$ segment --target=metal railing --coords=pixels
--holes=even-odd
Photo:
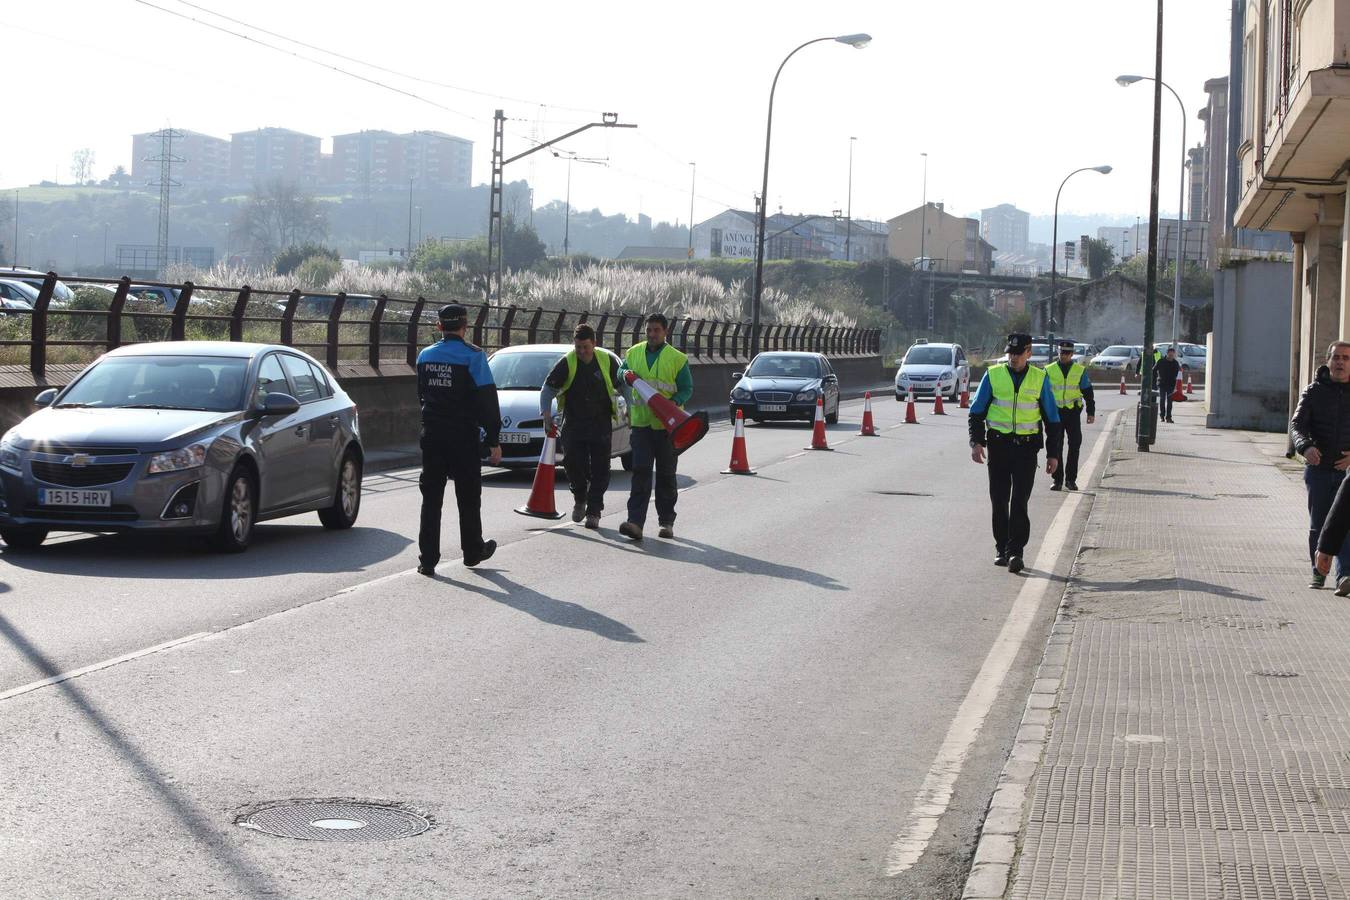
[[[31,310],[4,308],[4,322],[28,320],[27,335],[10,336],[11,329],[0,329],[0,349],[28,347],[27,366],[36,378],[46,375],[51,348],[70,347],[102,352],[146,341],[199,339],[277,343],[312,352],[335,371],[340,363],[364,363],[378,370],[382,364],[414,364],[419,350],[430,342],[441,300],[315,292],[254,290],[250,286],[228,287],[115,279],[77,278],[67,286],[95,286],[108,296],[107,308],[87,308],[79,299],[53,304],[59,274],[47,272]],[[599,344],[617,351],[645,339],[645,314],[527,308],[468,303],[471,341],[490,351],[521,343],[570,343],[573,326],[588,322],[595,328]],[[765,350],[796,350],[838,355],[873,354],[881,352],[880,330],[806,325],[763,324],[760,345]],[[670,343],[695,358],[729,358],[749,356],[750,324],[679,317],[671,322]],[[178,291],[171,309],[162,303],[136,299],[134,292],[148,288]],[[104,327],[81,325],[102,318]],[[127,323],[132,324],[135,336],[128,337]]]

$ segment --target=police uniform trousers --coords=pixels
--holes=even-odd
[[[460,429],[429,432],[424,428],[421,436],[422,468],[419,483],[422,499],[419,539],[420,563],[432,567],[440,560],[441,518],[447,480],[454,480],[459,522],[461,551],[467,558],[478,558],[483,548],[481,513],[481,458],[478,426],[474,425]]]
[[[1017,438],[991,430],[987,439],[987,465],[992,513],[992,529],[997,551],[1012,556],[1021,556],[1030,535],[1028,502],[1033,490],[1038,465],[1039,437]]]
[[[1062,466],[1056,469],[1053,477],[1055,485],[1061,485],[1066,481],[1072,484],[1077,483],[1077,478],[1082,440],[1082,406],[1059,407],[1058,411],[1067,444],[1067,449]]]

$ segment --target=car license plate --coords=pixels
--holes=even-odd
[[[758,409],[762,412],[787,412],[787,404],[760,403]]]
[[[111,507],[111,490],[66,489],[42,488],[39,492],[39,504],[45,506],[98,507]]]
[[[530,435],[525,432],[500,432],[498,441],[502,444],[528,444],[530,440]]]

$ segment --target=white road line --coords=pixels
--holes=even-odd
[[[1058,584],[1050,579],[1027,579],[1023,584],[1004,624],[956,715],[914,801],[906,827],[894,842],[887,856],[886,875],[896,877],[917,863],[925,851],[950,803],[956,781],[1008,674],[1045,596]],[[1039,572],[1052,573],[1067,548],[1068,532],[1083,498],[1080,492],[1067,493],[1058,512],[1043,536],[1034,566]],[[1123,411],[1112,412],[1082,470],[1084,483],[1088,482],[1111,440],[1115,421]]]
[[[50,686],[97,671],[197,640],[209,636],[210,632],[198,632],[121,656],[96,663],[24,685],[0,692],[0,701],[4,701],[26,693]]]

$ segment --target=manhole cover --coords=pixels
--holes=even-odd
[[[1290,678],[1299,677],[1299,673],[1293,671],[1273,669],[1267,669],[1265,670],[1259,670],[1252,673],[1257,676],[1263,677],[1282,678]]]
[[[278,836],[307,840],[348,842],[393,840],[417,835],[427,830],[431,823],[425,818],[398,808],[371,803],[331,800],[298,800],[274,804],[241,816],[236,821],[237,825]]]

